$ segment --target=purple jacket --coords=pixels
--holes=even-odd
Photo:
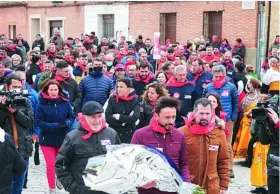
[[[220,52],[224,54],[226,51],[227,50],[231,51],[229,50],[231,50],[231,46],[229,45],[224,45],[222,43],[219,49]]]
[[[170,133],[164,134],[166,135],[154,131],[150,126],[148,126],[137,130],[134,134],[131,141],[132,144],[136,144],[153,146],[157,148],[162,148],[164,153],[171,158],[183,174],[187,182],[190,182],[188,166],[187,155],[187,151],[185,138],[183,133],[177,129],[172,129]],[[138,190],[139,194],[172,194],[174,193],[160,191],[154,188],[150,189],[146,189],[140,188]]]

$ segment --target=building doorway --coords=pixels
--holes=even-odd
[[[58,30],[60,30],[60,34],[62,35],[64,34],[63,21],[61,20],[51,20],[50,23],[50,34],[49,38],[55,35],[55,31]]]
[[[16,37],[16,25],[9,25],[9,39],[15,39]]]
[[[170,39],[172,44],[176,42],[176,21],[177,23],[176,13],[161,13],[160,16],[160,34],[161,32],[160,41],[161,45],[164,45],[166,40],[166,39]]]
[[[36,38],[37,34],[38,34],[42,33],[40,31],[40,18],[31,18],[31,41],[34,41]]]
[[[211,40],[213,35],[217,35],[220,40],[221,40],[222,32],[222,13],[224,12],[220,11],[216,12],[217,11],[213,11],[209,12],[204,12],[203,25],[203,34],[210,40]]]

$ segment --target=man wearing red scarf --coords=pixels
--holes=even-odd
[[[73,73],[77,82],[79,83],[80,81],[84,76],[84,72],[86,71],[86,67],[88,63],[88,58],[87,54],[84,54],[80,55],[80,56],[78,60],[76,64],[75,62],[75,68],[73,69]]]
[[[182,173],[183,176],[186,182],[190,182],[189,172],[188,165],[188,158],[186,144],[183,133],[174,127],[175,118],[178,111],[180,102],[178,100],[171,97],[161,97],[157,102],[155,106],[155,115],[151,120],[149,126],[140,129],[135,132],[130,143],[134,144],[138,144],[142,145],[153,146],[173,160],[173,161]],[[176,194],[174,193],[160,191],[154,187],[157,185],[156,181],[137,189],[139,194]]]
[[[206,48],[206,55],[202,57],[202,61],[203,60],[208,63],[210,63],[214,61],[219,62],[220,62],[220,58],[219,58],[215,56],[213,51],[213,47],[210,46]]]
[[[12,39],[10,40],[8,40],[7,43],[7,54],[10,58],[11,57],[15,54],[19,55],[21,58],[22,60],[23,58],[23,56],[21,51],[18,47],[17,49],[16,43],[15,45]]]
[[[147,63],[141,62],[138,68],[138,75],[137,73],[136,78],[132,79],[133,86],[135,90],[137,95],[140,96],[143,94],[146,86],[147,85],[153,82],[157,82],[157,79],[154,78],[154,74],[153,73],[149,71],[149,65]]]
[[[231,51],[227,51],[224,55],[224,58],[222,62],[221,60],[221,64],[226,68],[227,76],[229,76],[231,78],[233,77],[234,71],[234,66],[232,60],[232,55]]]
[[[214,76],[210,73],[204,70],[203,65],[204,64],[202,60],[199,58],[195,58],[192,62],[191,70],[192,71],[187,74],[187,79],[192,82],[195,83],[196,87],[196,93],[198,94],[198,98],[201,98],[203,93],[203,91],[207,84],[208,84],[212,81],[213,77]]]
[[[218,94],[221,98],[221,102],[223,109],[227,114],[226,119],[226,127],[228,128],[229,134],[227,138],[230,154],[231,159],[230,162],[230,166],[231,172],[229,177],[234,178],[233,168],[232,151],[232,145],[231,147],[232,141],[233,129],[234,123],[237,119],[238,111],[238,93],[236,88],[234,84],[231,83],[226,80],[226,70],[224,66],[222,65],[217,65],[212,68],[213,75],[213,79],[212,83],[208,84],[205,89],[203,95],[204,96],[209,93],[214,93]]]
[[[190,177],[193,178],[191,182],[198,185],[207,191],[207,194],[225,194],[229,184],[229,175],[228,177],[230,159],[228,150],[228,146],[224,130],[220,127],[219,122],[221,122],[219,118],[215,116],[214,111],[212,108],[211,102],[205,98],[201,98],[195,102],[194,107],[194,111],[187,116],[189,117],[185,119],[185,126],[179,129],[184,133],[186,141],[187,147],[186,145],[188,156]]]
[[[106,123],[102,115],[104,111],[102,106],[98,102],[92,101],[85,104],[82,109],[82,113],[79,114],[78,119],[80,123],[79,128],[71,133],[67,134],[63,144],[57,157],[56,164],[55,166],[58,179],[66,190],[71,194],[108,194],[100,191],[94,191],[84,185],[84,182],[82,176],[85,168],[87,164],[89,158],[97,156],[107,154],[106,145],[113,145],[120,144],[119,136],[115,130],[109,127],[106,127]],[[70,158],[77,158],[74,160]]]
[[[157,69],[154,71],[158,71],[162,70],[163,65],[168,61],[166,52],[162,50],[160,52],[160,59],[157,60]]]
[[[197,94],[195,90],[195,84],[192,82],[188,81],[186,77],[187,75],[187,70],[186,66],[182,65],[178,65],[180,66],[175,67],[174,74],[174,76],[170,78],[166,85],[167,88],[171,96],[175,98],[180,100],[183,108],[177,113],[176,122],[176,127],[180,127],[183,126],[184,122],[182,118],[182,116],[186,116],[188,113],[192,111],[194,102],[197,98]]]

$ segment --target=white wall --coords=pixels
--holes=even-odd
[[[118,32],[122,31],[122,35],[123,35],[128,39],[129,18],[129,5],[127,4],[107,4],[109,5],[103,4],[105,5],[86,5],[85,8],[85,33],[89,34],[92,31],[96,32],[100,44],[100,42],[102,31],[102,20],[100,16],[100,14],[114,14],[114,31],[115,36],[114,38],[118,41],[117,37],[116,36],[117,32]]]

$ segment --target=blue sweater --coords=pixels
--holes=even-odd
[[[83,105],[87,102],[91,101],[95,101],[99,103],[103,106],[109,97],[110,92],[114,89],[112,80],[106,76],[102,73],[98,74],[91,72],[91,73],[83,78],[80,83],[79,86],[82,96],[83,100],[82,101],[82,105]]]
[[[195,89],[199,99],[200,97],[201,99],[203,92],[203,91],[207,84],[210,84],[208,83],[212,82],[213,76],[212,74],[208,72],[203,72],[205,73],[202,73],[200,77],[195,81]],[[194,81],[196,75],[191,72],[190,71],[187,75],[188,82],[189,81]]]
[[[39,144],[45,146],[47,146],[60,147],[62,144],[66,135],[69,131],[75,118],[75,116],[71,106],[68,100],[67,101],[60,99],[62,98],[56,99],[47,99],[43,97],[41,93],[39,95],[39,103],[37,107],[35,117],[35,121],[38,127],[41,129],[39,137]],[[68,130],[58,130],[58,123],[65,121],[68,128]]]
[[[238,112],[238,95],[237,90],[234,84],[230,83],[231,82],[226,82],[222,87],[218,89],[214,88],[213,83],[208,84],[204,91],[204,96],[208,93],[217,93],[221,98],[221,102],[223,109],[227,114],[226,119],[228,121],[230,120],[235,121],[237,120]]]

